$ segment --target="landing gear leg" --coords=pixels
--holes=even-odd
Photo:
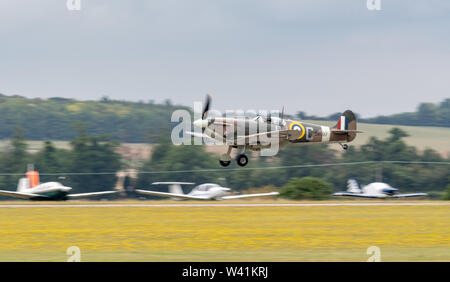
[[[231,145],[230,147],[229,145],[227,153],[221,155],[219,162],[222,165],[220,166],[226,167],[230,165],[231,161],[231,158],[230,154],[232,149]]]

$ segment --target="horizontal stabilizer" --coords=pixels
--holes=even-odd
[[[357,133],[364,133],[363,131],[355,130],[345,130],[331,129],[331,133],[332,132],[336,134],[342,134]]]

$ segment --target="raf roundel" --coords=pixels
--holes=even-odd
[[[305,134],[305,130],[304,126],[300,123],[296,122],[292,122],[289,126],[289,129],[292,130],[297,130],[301,132],[300,136],[297,139],[297,140],[302,138]]]

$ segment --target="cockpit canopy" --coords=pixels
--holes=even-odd
[[[267,123],[274,124],[272,125],[284,126],[286,125],[286,121],[285,120],[278,117],[270,117],[270,116],[267,118],[260,115],[259,115],[253,119],[255,120],[253,121],[261,121],[261,120]]]
[[[392,195],[396,193],[397,191],[397,189],[390,186],[389,184],[380,182],[374,182],[364,187],[364,193],[369,194],[390,194]]]
[[[216,184],[206,183],[207,184],[202,184],[196,187],[195,190],[200,191],[209,191],[211,188],[218,187],[220,186]]]
[[[276,117],[271,117],[270,120],[271,123],[277,125],[281,126],[285,126],[286,125],[286,121],[283,119]]]
[[[41,187],[44,188],[59,187],[63,187],[65,186],[58,182],[47,182],[45,183],[40,184]]]

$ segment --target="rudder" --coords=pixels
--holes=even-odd
[[[338,120],[336,125],[333,128],[344,131],[356,131],[357,129],[356,115],[350,110],[345,110],[341,115]],[[355,139],[356,137],[356,132],[348,132],[347,142],[348,141],[349,142]]]
[[[29,181],[29,187],[32,188],[39,185],[40,184],[39,173],[38,171],[28,171],[26,174],[27,177]]]
[[[361,193],[361,188],[359,184],[356,179],[352,178],[347,180],[347,192],[352,193]]]
[[[27,178],[20,178],[17,186],[17,192],[24,192],[25,190],[30,188],[29,179]]]

